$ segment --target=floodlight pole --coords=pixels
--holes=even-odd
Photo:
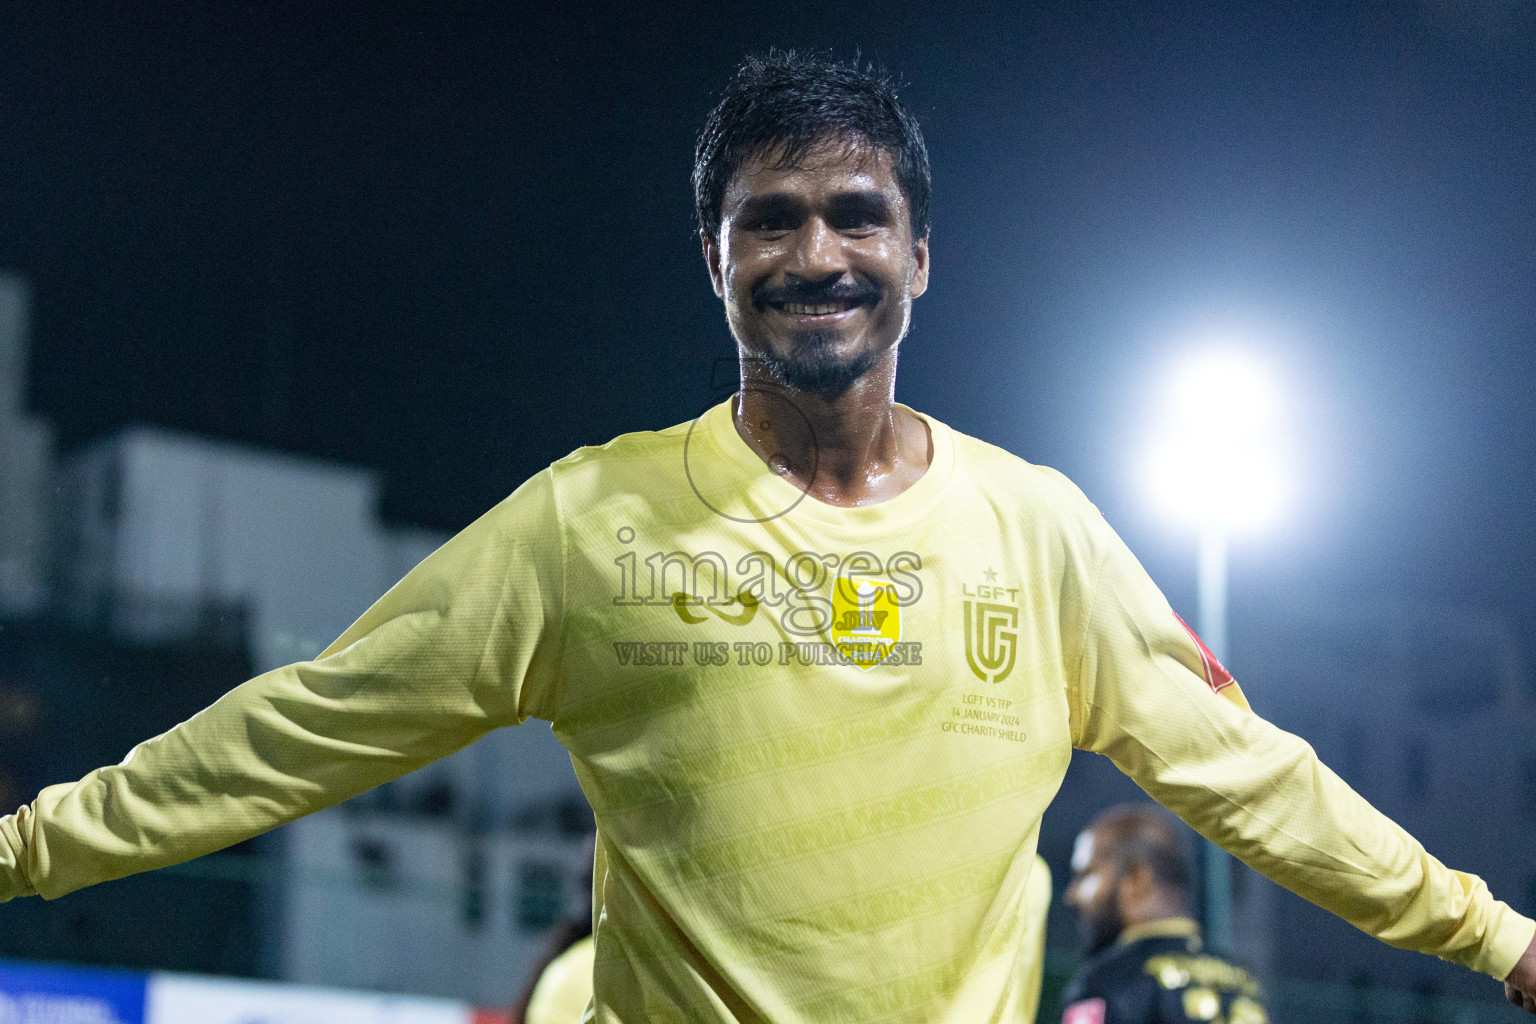
[[[1227,532],[1220,524],[1206,524],[1200,528],[1197,569],[1199,632],[1206,645],[1220,662],[1227,662]],[[1214,843],[1206,842],[1204,865],[1205,936],[1208,947],[1221,953],[1233,950],[1232,901],[1232,868],[1230,855]]]
[[[1216,658],[1225,664],[1227,656],[1227,533],[1220,525],[1204,525],[1200,530],[1198,557],[1198,598],[1199,634]]]

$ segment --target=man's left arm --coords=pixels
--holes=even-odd
[[[1536,995],[1536,924],[1492,897],[1481,878],[1447,868],[1410,835],[1366,801],[1320,761],[1309,744],[1252,713],[1203,652],[1129,550],[1106,525],[1099,526],[1097,569],[1086,583],[1081,640],[1073,654],[1078,663],[1071,701],[1074,745],[1105,754],[1148,793],[1202,834],[1273,880],[1391,945],[1429,953],[1503,980],[1524,994]]]

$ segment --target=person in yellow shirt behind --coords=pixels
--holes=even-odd
[[[592,999],[595,944],[590,934],[576,941],[547,965],[536,980],[521,1022],[514,1020],[510,1024],[579,1024]]]

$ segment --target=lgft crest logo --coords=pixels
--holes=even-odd
[[[1019,609],[1016,602],[1020,588],[988,582],[972,585],[963,585],[964,646],[967,663],[974,675],[984,682],[995,684],[1007,678],[1015,664],[1018,642]],[[989,580],[996,579],[997,573],[989,568],[986,573]],[[1009,603],[1002,603],[999,599],[1006,598]]]

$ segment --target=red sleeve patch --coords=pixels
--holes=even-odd
[[[1061,1024],[1104,1024],[1106,1013],[1106,1001],[1100,997],[1076,1002],[1065,1008]]]
[[[1202,659],[1205,680],[1214,692],[1218,692],[1235,682],[1234,677],[1225,668],[1199,637],[1175,611],[1175,617],[1193,641]]]

